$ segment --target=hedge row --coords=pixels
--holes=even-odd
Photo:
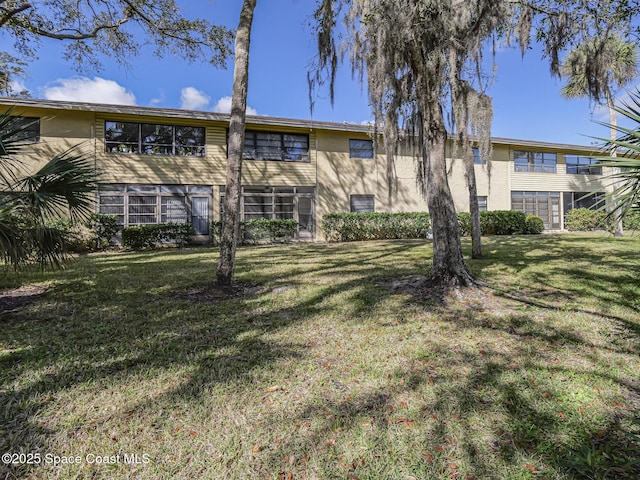
[[[577,208],[569,211],[566,216],[567,229],[571,231],[584,231],[605,230],[612,231],[614,223],[612,219],[607,217],[607,213],[599,209],[595,210],[583,208]],[[630,211],[623,219],[623,228],[626,230],[640,230],[640,211]]]
[[[520,211],[510,210],[497,210],[493,211],[484,211],[480,212],[480,225],[482,235],[502,235],[525,234],[540,234],[544,229],[544,223],[542,218],[532,215],[527,216],[526,214]],[[461,235],[466,236],[471,235],[471,217],[469,212],[459,212],[458,218]]]
[[[175,244],[181,246],[189,242],[195,233],[193,225],[186,223],[167,223],[165,224],[146,224],[128,227],[122,231],[122,243],[123,247],[135,250],[150,249],[165,244]]]
[[[322,229],[327,240],[339,242],[384,239],[421,238],[425,238],[430,228],[430,218],[428,213],[419,212],[417,213],[344,213],[328,214],[323,217]]]
[[[254,219],[256,220],[240,221],[240,238],[242,244],[247,244],[261,242],[284,242],[292,240],[295,236],[297,232],[298,224],[296,220],[278,219]],[[214,243],[219,243],[221,237],[222,221],[213,221],[211,224],[211,230]]]

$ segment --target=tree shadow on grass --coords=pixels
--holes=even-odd
[[[250,384],[253,373],[282,361],[298,359],[308,348],[295,342],[271,342],[265,338],[270,334],[328,312],[326,302],[336,295],[350,294],[354,319],[366,314],[368,308],[385,295],[362,289],[363,278],[406,271],[406,266],[390,267],[391,258],[408,248],[399,244],[387,251],[371,251],[356,258],[343,247],[310,267],[306,258],[299,258],[276,276],[243,265],[238,276],[263,287],[209,303],[191,299],[185,293],[204,285],[213,277],[212,262],[202,256],[202,252],[170,252],[109,256],[91,260],[94,271],[87,273],[81,263],[61,276],[40,301],[3,317],[5,353],[0,357],[1,380],[0,405],[6,406],[0,425],[0,450],[11,452],[29,447],[32,452],[48,453],[48,439],[61,431],[55,418],[42,419],[42,414],[57,397],[81,388],[103,392],[130,379],[162,378],[163,372],[175,372],[177,378],[156,392],[150,392],[148,408],[152,410],[160,397],[196,401],[217,384]],[[304,286],[307,275],[326,277],[326,285],[311,296],[279,309],[268,308],[283,277],[293,293]],[[85,413],[78,415],[74,429],[79,436],[113,421],[114,415],[96,413],[95,419]],[[0,465],[0,476],[10,478],[28,475],[32,466]],[[146,408],[142,402],[138,405],[118,405],[124,420],[131,412]],[[272,261],[280,264],[286,255],[274,253]],[[161,262],[162,271],[150,268],[154,262]],[[306,257],[318,259],[317,247]],[[269,253],[262,250],[260,257],[265,262]],[[376,264],[383,260],[388,264],[383,268]],[[350,277],[340,278],[339,271]]]
[[[538,357],[530,338],[514,336],[510,351],[489,348],[472,351],[463,347],[450,347],[433,342],[374,387],[362,388],[352,385],[350,395],[327,393],[324,398],[314,398],[298,406],[290,421],[291,425],[307,425],[303,430],[291,429],[291,438],[253,454],[256,473],[269,473],[268,467],[279,466],[278,473],[286,476],[289,472],[296,478],[399,478],[568,478],[632,479],[640,476],[640,425],[637,420],[639,391],[633,392],[634,400],[624,407],[607,404],[613,400],[599,394],[599,385],[615,384],[628,392],[629,386],[617,377],[592,368],[558,360],[559,352],[566,352],[567,344],[578,352],[584,347],[580,338],[549,327],[546,335],[536,339],[536,345],[545,346]],[[492,325],[491,329],[504,336],[513,336],[508,325],[503,328]],[[521,327],[534,321],[523,314],[516,323]],[[221,468],[220,474],[238,475],[234,470]],[[462,322],[460,334],[470,330],[468,323]],[[361,438],[361,448],[353,448],[354,438]],[[274,415],[269,421],[277,429],[278,415]],[[323,461],[311,461],[315,457],[322,457]],[[442,321],[456,323],[454,318]]]
[[[466,472],[479,478],[499,478],[502,473],[526,476],[530,466],[551,478],[579,473],[581,467],[593,472],[615,467],[598,438],[605,438],[623,453],[615,462],[631,460],[638,450],[630,422],[631,414],[620,408],[616,416],[602,416],[600,423],[589,422],[559,384],[575,385],[587,396],[589,382],[610,382],[635,399],[634,384],[592,367],[598,360],[575,352],[593,348],[578,332],[539,322],[533,313],[497,316],[490,309],[454,308],[405,292],[393,292],[383,285],[386,281],[423,273],[414,256],[425,251],[425,243],[413,242],[373,245],[292,247],[283,253],[281,249],[251,249],[240,253],[238,279],[264,287],[253,294],[214,302],[194,302],[180,295],[208,284],[213,277],[214,261],[196,252],[153,253],[102,259],[91,265],[97,272],[65,276],[38,303],[4,318],[6,353],[0,359],[1,376],[0,405],[8,405],[0,426],[0,450],[13,451],[28,445],[45,452],[51,439],[62,432],[84,436],[144,417],[162,436],[175,428],[168,413],[187,405],[198,405],[222,385],[232,390],[253,388],[268,371],[293,368],[287,365],[308,361],[315,349],[308,337],[272,340],[273,335],[323,320],[365,325],[368,321],[396,334],[405,322],[402,309],[391,318],[371,315],[386,300],[405,302],[406,311],[424,310],[444,324],[452,339],[476,334],[479,328],[511,344],[507,351],[482,346],[473,350],[443,345],[444,335],[431,342],[427,335],[421,352],[412,352],[383,379],[358,387],[337,374],[321,377],[331,383],[318,394],[297,399],[290,419],[291,435],[257,450],[247,439],[222,454],[210,472],[231,478],[294,471],[303,477],[342,478],[350,474],[363,478],[434,478]],[[133,385],[138,378],[142,383],[154,378],[162,386],[119,406],[116,412],[77,415],[75,426],[62,426],[41,417],[51,403],[78,387],[99,393]],[[284,410],[274,404],[274,414],[263,419],[263,430],[279,428]],[[603,458],[597,470],[578,455],[587,446]],[[19,477],[34,472],[27,467],[1,466],[0,476]],[[580,364],[552,363],[566,350],[573,351]],[[360,455],[342,445],[359,438],[368,442]],[[287,398],[287,385],[272,385],[274,394]],[[340,363],[339,352],[328,352],[325,363]],[[634,465],[626,465],[622,474],[637,473]],[[155,261],[163,265],[162,271],[150,268]],[[336,459],[332,462],[318,461],[320,455]],[[597,415],[596,406],[585,413]],[[311,332],[317,337],[330,332]]]

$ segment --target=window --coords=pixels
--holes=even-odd
[[[487,211],[487,196],[478,196],[477,198],[479,211]]]
[[[597,160],[589,157],[574,155],[566,155],[566,172],[569,174],[598,175],[602,175],[602,166],[595,166]]]
[[[557,162],[555,153],[524,151],[514,151],[514,168],[516,172],[531,172],[556,173],[556,164]]]
[[[480,155],[479,148],[472,148],[474,160],[474,164],[481,165],[485,165],[486,163],[486,159],[482,159]]]
[[[128,221],[129,225],[148,224],[158,223],[157,216],[157,197],[153,196],[129,196],[128,201]]]
[[[298,224],[297,238],[313,238],[314,232],[314,206],[315,188],[299,186],[295,187],[249,186],[243,186],[241,197],[241,220],[263,219],[279,219],[296,220]],[[224,211],[224,198],[225,186],[220,186],[220,206],[221,218]]]
[[[13,141],[18,141],[22,143],[38,143],[40,140],[40,119],[36,117],[13,116],[8,122],[5,129],[2,130],[2,135]]]
[[[99,211],[101,214],[112,215],[116,215],[118,224],[124,226],[125,222],[125,214],[124,207],[125,203],[124,199],[124,195],[113,194],[111,192],[107,193],[99,193]]]
[[[571,209],[577,208],[596,209],[603,206],[604,195],[603,193],[577,192],[563,192],[563,203],[565,216]]]
[[[107,153],[119,153],[174,156],[194,156],[201,157],[205,155],[205,127],[180,126],[157,124],[143,124],[128,122],[105,121],[105,149]]]
[[[362,213],[375,212],[375,199],[373,195],[350,195],[350,211],[353,213]]]
[[[118,223],[124,227],[133,225],[167,223],[186,223],[190,221],[194,226],[197,234],[208,234],[208,210],[209,200],[212,195],[212,190],[211,186],[195,185],[135,185],[102,185],[98,193],[99,213],[118,216]]]
[[[364,140],[358,139],[349,139],[349,150],[350,158],[355,158],[372,159],[374,154],[373,147],[373,141],[365,139]]]
[[[528,215],[536,215],[542,218],[546,229],[560,229],[560,211],[559,207],[560,201],[560,192],[537,192],[513,191],[511,194],[511,206],[513,210],[521,211]]]
[[[309,151],[309,136],[305,134],[301,134],[270,132],[266,132],[247,130],[245,133],[245,138],[243,154],[243,159],[281,161],[310,162]]]
[[[187,211],[186,198],[182,196],[161,196],[161,223],[187,223]]]

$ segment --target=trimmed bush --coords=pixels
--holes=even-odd
[[[385,239],[426,238],[430,225],[429,213],[417,212],[415,213],[344,213],[328,214],[323,217],[322,229],[327,240],[340,242]]]
[[[541,234],[544,230],[544,222],[542,218],[538,216],[532,215],[527,215],[525,222],[525,232],[523,233],[530,234]]]
[[[507,235],[520,234],[525,232],[526,224],[526,215],[524,212],[512,210],[497,210],[493,211],[486,211],[480,212],[481,232],[485,235]]]
[[[150,249],[168,243],[182,246],[190,241],[195,232],[192,224],[184,223],[167,223],[165,224],[147,224],[128,227],[122,231],[122,245],[126,248],[137,250]]]
[[[576,208],[569,211],[566,216],[567,229],[571,231],[583,231],[604,230],[608,230],[606,215],[606,212],[602,210],[594,210],[583,208]]]
[[[254,219],[256,220],[240,221],[240,238],[242,244],[261,242],[284,242],[292,240],[295,236],[298,228],[298,224],[295,220],[289,219]],[[221,237],[222,221],[213,221],[211,224],[211,230],[214,243],[219,243]]]
[[[484,211],[480,212],[481,235],[503,235],[524,234],[540,234],[544,229],[544,223],[541,217],[531,215],[527,217],[522,211],[506,210],[500,211]],[[471,235],[471,216],[469,212],[459,212],[457,216],[461,236],[467,236]]]

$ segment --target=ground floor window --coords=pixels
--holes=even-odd
[[[213,190],[211,186],[197,185],[140,185],[108,184],[100,186],[98,194],[98,204],[99,212],[104,214],[117,215],[118,223],[124,227],[145,224],[170,223],[192,223],[197,235],[209,235],[209,206],[211,202]]]
[[[375,212],[375,199],[374,195],[350,195],[350,211],[353,213],[364,213]]]
[[[243,186],[241,193],[241,220],[270,219],[279,219],[296,220],[298,224],[298,238],[309,239],[314,237],[315,221],[315,187],[297,186],[292,187],[282,186]],[[224,198],[225,186],[220,186],[220,207],[221,217],[224,210]]]
[[[486,196],[478,196],[477,198],[479,211],[487,211],[488,209],[488,197]]]
[[[563,203],[565,226],[566,224],[566,217],[569,211],[575,208],[597,209],[603,205],[604,193],[600,192],[596,193],[586,192],[563,192]]]
[[[560,192],[537,192],[513,191],[511,194],[511,209],[521,211],[528,215],[536,215],[542,218],[544,223],[545,229],[560,229]]]

